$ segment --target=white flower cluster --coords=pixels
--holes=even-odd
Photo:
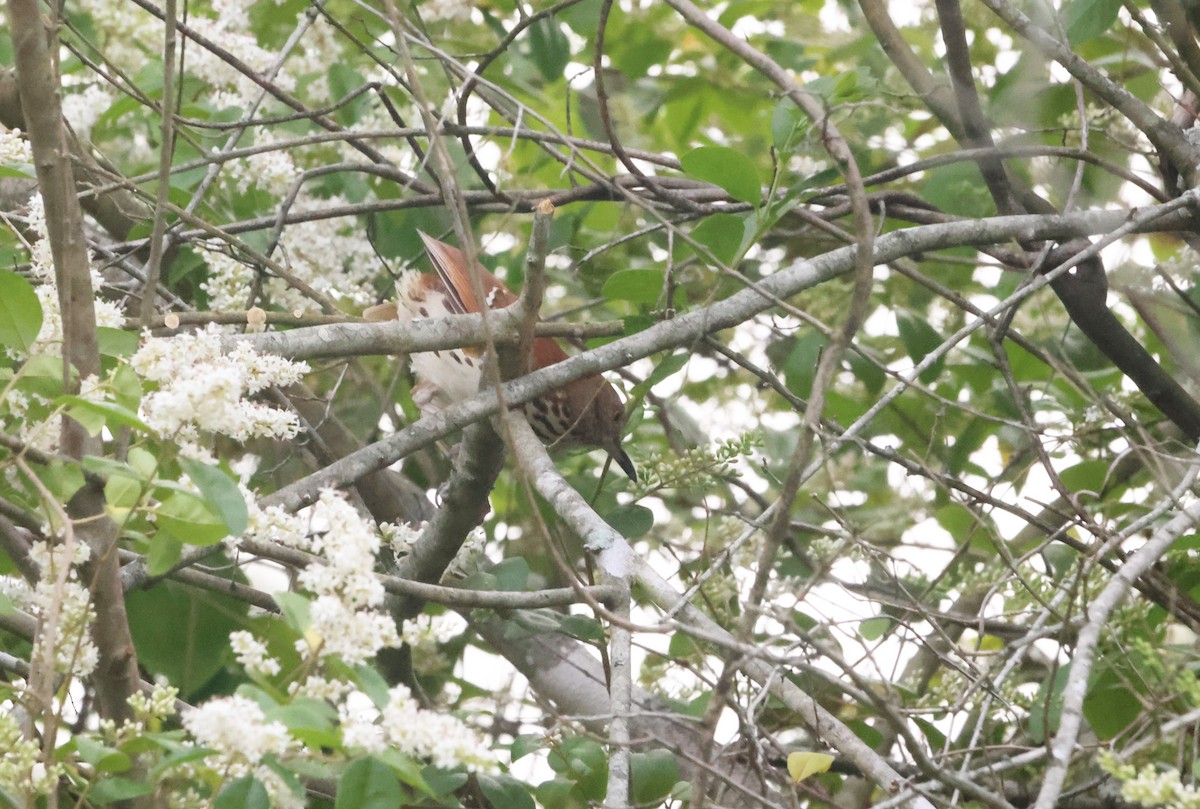
[[[98,663],[98,651],[91,639],[91,626],[96,617],[88,590],[79,580],[75,567],[89,559],[90,547],[81,542],[49,546],[44,542],[35,542],[30,549],[30,558],[40,567],[41,577],[22,606],[38,619],[42,629],[37,638],[39,649],[34,651],[34,659],[40,659],[40,647],[48,643],[53,648],[56,672],[82,677],[90,675]]]
[[[56,280],[45,215],[44,201],[39,191],[31,197],[28,206],[29,228],[38,238],[29,245],[32,274],[43,283],[35,289],[43,314],[43,322],[36,342],[30,351],[35,354],[59,354],[62,338],[62,321],[56,287]],[[124,325],[124,316],[119,306],[98,296],[93,302],[97,326],[120,328]],[[93,290],[99,289],[104,280],[92,266],[90,270]]]
[[[129,697],[127,701],[133,711],[136,721],[143,723],[150,721],[162,721],[174,715],[176,711],[175,701],[179,690],[162,681],[154,684],[150,694],[146,694],[140,691],[136,692]]]
[[[253,188],[263,191],[277,198],[282,198],[289,193],[292,185],[301,173],[295,164],[289,151],[281,147],[270,151],[256,153],[248,157],[228,163],[225,181],[243,195]],[[256,130],[254,146],[265,146],[274,143],[275,139],[268,130]]]
[[[70,124],[75,135],[85,141],[90,139],[91,131],[101,114],[112,106],[115,100],[114,94],[104,84],[89,81],[76,91],[68,92],[62,96],[62,105],[63,115]],[[69,84],[64,76],[64,85]]]
[[[447,768],[463,765],[470,770],[479,770],[491,762],[490,752],[478,734],[463,722],[448,714],[420,708],[407,687],[400,685],[389,690],[389,701],[382,711],[381,724],[384,735],[390,745],[416,758],[429,758],[435,766]]]
[[[289,785],[272,769],[262,763],[265,756],[281,757],[292,751],[294,746],[286,727],[279,721],[268,722],[261,708],[253,701],[243,696],[235,695],[213,699],[183,714],[181,723],[198,744],[214,751],[216,760],[209,759],[209,764],[230,780],[250,774],[264,784],[274,808],[299,809],[304,806],[303,796],[295,794]]]
[[[40,748],[36,740],[23,737],[18,720],[6,711],[0,714],[0,749],[5,752],[0,758],[0,791],[16,795],[24,794],[47,795],[56,788],[58,780],[65,771],[64,765],[56,763],[48,769],[40,760]]]
[[[377,610],[384,602],[384,589],[373,573],[381,539],[374,526],[333,490],[325,490],[305,516],[292,515],[277,507],[262,509],[251,503],[246,538],[277,542],[316,554],[325,561],[320,564],[312,564],[298,575],[297,582],[315,596],[309,608],[311,622],[308,637],[321,656],[338,655],[351,665],[363,662],[385,647],[399,646],[400,641],[395,624],[389,616]],[[300,654],[308,653],[307,640],[298,642]]]
[[[453,768],[461,765],[472,771],[484,769],[494,764],[494,759],[479,734],[456,717],[439,711],[422,709],[406,686],[396,686],[389,690],[389,701],[380,712],[362,692],[350,692],[338,707],[343,743],[347,748],[375,754],[391,747],[417,759],[428,759],[435,767]]]
[[[292,741],[285,726],[279,721],[268,722],[260,706],[246,697],[234,695],[213,699],[184,713],[181,718],[183,725],[197,743],[225,756],[238,775],[245,775],[251,766],[259,764],[266,755],[282,756],[290,750]]]
[[[11,166],[30,166],[33,161],[30,144],[22,135],[20,129],[6,130],[0,128],[0,165]]]
[[[384,593],[382,585],[373,574],[375,558],[380,546],[379,534],[352,506],[334,492],[326,490],[312,509],[312,523],[315,529],[309,538],[309,550],[323,557],[325,564],[308,566],[297,578],[299,584],[317,596],[310,605],[311,629],[320,640],[322,654],[336,654],[351,665],[362,663],[383,647],[399,646],[400,642],[394,623],[388,615],[373,609],[383,605]]]
[[[239,663],[247,669],[251,674],[269,677],[278,674],[280,670],[280,665],[279,661],[270,656],[265,644],[254,637],[251,633],[244,631],[237,631],[230,634],[231,647]]]
[[[292,362],[276,356],[259,354],[244,343],[227,354],[222,354],[220,334],[211,326],[206,331],[167,338],[148,338],[131,360],[131,366],[143,379],[158,383],[159,389],[143,397],[139,416],[152,428],[162,435],[185,441],[197,439],[200,433],[223,434],[242,442],[255,435],[286,439],[294,436],[299,428],[297,417],[292,413],[245,399],[270,385],[289,385],[299,380],[310,369],[305,363]]]
[[[1195,787],[1183,784],[1179,772],[1172,768],[1159,769],[1152,765],[1148,765],[1137,771],[1134,777],[1124,782],[1121,787],[1121,796],[1131,803],[1149,807],[1164,807],[1164,809],[1200,809],[1200,792]]]
[[[396,557],[406,556],[411,552],[427,523],[423,523],[417,526],[412,526],[407,523],[380,523],[379,528],[381,536]]]
[[[372,281],[384,270],[378,255],[355,221],[342,218],[324,218],[290,225],[283,230],[276,256],[282,257],[291,275],[316,290],[333,298],[343,300],[356,307],[364,307],[376,301]],[[220,251],[201,248],[197,249],[208,265],[208,276],[201,286],[210,299],[210,305],[213,310],[244,309],[247,304],[246,291],[255,274],[253,270]],[[304,311],[313,308],[313,302],[281,278],[269,275],[263,282],[263,293],[270,304],[291,311]],[[339,207],[349,204],[341,197],[318,200],[301,191],[292,209],[297,212]],[[287,175],[286,171],[282,176],[264,181],[277,184]]]

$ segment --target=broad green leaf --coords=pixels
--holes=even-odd
[[[567,615],[562,617],[559,623],[561,633],[585,642],[597,643],[605,640],[606,634],[599,622],[593,618],[582,615]]]
[[[813,752],[793,752],[787,756],[787,768],[794,782],[799,783],[812,775],[828,771],[835,759],[832,755]]]
[[[1094,495],[1098,495],[1103,492],[1105,482],[1109,475],[1111,465],[1108,461],[1094,460],[1079,463],[1061,471],[1059,475],[1064,485],[1073,492],[1080,493],[1085,492]]]
[[[1065,28],[1070,45],[1076,46],[1108,31],[1117,20],[1118,12],[1122,4],[1120,0],[1073,0],[1064,8]]]
[[[771,123],[771,130],[774,146],[780,153],[789,154],[797,150],[805,137],[811,125],[811,121],[790,98],[784,97],[776,105]]]
[[[99,351],[103,356],[116,357],[130,356],[137,351],[140,337],[137,333],[130,331],[108,327],[98,327],[96,331]]]
[[[488,572],[493,578],[495,589],[517,592],[527,590],[530,572],[529,563],[523,558],[514,556],[504,560],[490,568]]]
[[[877,617],[863,620],[859,626],[859,634],[864,640],[873,641],[879,638],[891,627],[892,623],[891,619],[884,617]]]
[[[575,782],[562,778],[555,778],[543,782],[536,787],[534,791],[539,803],[548,809],[565,809],[579,805],[579,799],[572,800],[572,794],[575,790]]]
[[[31,167],[27,170],[12,164],[0,166],[0,179],[6,178],[23,179],[36,179],[36,173]]]
[[[152,784],[121,777],[98,779],[90,788],[88,794],[89,802],[99,805],[105,805],[119,801],[123,801],[150,794],[156,787]]]
[[[84,426],[92,436],[98,435],[103,428],[107,426],[110,430],[122,427],[126,427],[146,433],[153,433],[150,427],[140,420],[135,412],[121,405],[112,402],[91,400],[77,395],[66,395],[58,398],[56,404],[65,407],[67,414]]]
[[[927,741],[932,749],[942,749],[946,743],[946,738],[944,733],[928,720],[921,717],[913,717],[915,723],[921,730]]]
[[[1091,727],[1100,739],[1107,740],[1114,738],[1138,719],[1142,711],[1142,701],[1133,693],[1119,674],[1106,666],[1102,666],[1093,676],[1083,703],[1084,716]]]
[[[603,799],[606,793],[608,772],[608,759],[603,748],[595,741],[578,737],[565,739],[548,757],[548,762],[554,771],[564,777],[575,781],[580,790],[587,799],[599,801]]]
[[[86,735],[81,734],[74,737],[74,742],[81,759],[94,767],[97,772],[108,773],[117,773],[127,771],[132,763],[129,755],[122,751],[105,745]]]
[[[634,753],[631,758],[631,789],[635,803],[642,805],[654,805],[668,796],[680,777],[678,765],[674,754],[664,749],[656,749],[641,753]]]
[[[555,16],[541,17],[526,30],[529,36],[529,50],[532,60],[548,83],[562,79],[564,71],[571,58],[571,45]]]
[[[676,632],[671,635],[668,647],[668,654],[674,659],[680,659],[690,657],[698,653],[699,648],[695,640],[684,632]]]
[[[176,490],[161,503],[156,512],[157,522],[161,530],[183,543],[200,546],[216,544],[230,534],[224,520],[213,513],[204,499],[190,492]]]
[[[180,464],[189,477],[200,490],[211,510],[222,518],[230,536],[237,537],[241,536],[248,526],[248,512],[242,492],[229,474],[215,466],[211,466],[190,458],[180,458]]]
[[[726,267],[732,267],[742,255],[747,245],[747,218],[742,215],[720,213],[706,217],[691,233],[691,237],[698,243],[706,247],[716,260]]]
[[[351,763],[340,780],[334,805],[336,809],[394,809],[403,802],[404,794],[399,781],[390,768],[375,758],[365,758]]]
[[[244,603],[216,592],[192,589],[166,580],[147,590],[135,590],[126,594],[130,626],[140,663],[152,673],[165,675],[172,684],[179,688],[181,699],[189,699],[225,667],[229,654],[229,636],[232,631],[243,628],[249,607]]]
[[[22,352],[27,351],[37,338],[42,324],[42,312],[39,300],[31,284],[25,278],[10,270],[0,268],[0,344]]]
[[[664,293],[664,273],[660,270],[631,269],[615,272],[606,281],[602,290],[603,295],[614,300],[623,300],[641,304],[652,305],[658,303]]]
[[[146,556],[147,572],[152,576],[162,576],[169,572],[181,559],[183,543],[166,533],[160,532],[153,538]]]
[[[762,189],[757,169],[752,161],[743,152],[723,146],[703,146],[685,154],[679,159],[684,171],[693,178],[719,186],[726,191],[735,199],[757,206],[762,202]]]
[[[636,504],[618,505],[603,515],[606,522],[628,540],[633,540],[645,535],[653,528],[654,522],[653,512],[646,507]]]
[[[467,782],[468,776],[465,772],[445,770],[430,765],[425,767],[421,770],[421,777],[426,784],[431,794],[438,795],[447,795],[457,790]]]
[[[911,312],[902,310],[896,315],[900,336],[907,352],[915,364],[919,363],[931,352],[941,345],[943,337],[924,319]],[[919,381],[928,384],[939,376],[945,364],[945,356],[942,356],[919,375]]]
[[[280,612],[289,626],[302,634],[306,632],[311,625],[311,619],[309,611],[310,603],[308,598],[301,594],[288,591],[280,591],[272,596],[280,608]]]
[[[252,776],[244,776],[227,784],[218,794],[213,803],[213,809],[270,809],[270,798],[263,784]]]
[[[125,510],[126,511],[135,507],[144,489],[143,481],[124,475],[113,475],[107,479],[104,490],[106,505],[111,509]]]
[[[527,786],[521,782],[505,774],[494,775],[482,773],[476,776],[479,786],[485,797],[494,809],[534,809],[535,804]]]

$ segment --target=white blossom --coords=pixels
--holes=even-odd
[[[280,672],[280,664],[278,660],[270,656],[265,644],[254,637],[251,633],[244,631],[237,631],[230,634],[231,647],[240,665],[244,666],[250,673],[265,676],[274,676]]]
[[[449,768],[463,765],[472,770],[479,770],[493,760],[489,751],[478,734],[463,722],[453,716],[435,711],[421,709],[406,686],[396,686],[389,690],[390,699],[382,712],[381,723],[390,744],[414,757],[430,759],[435,766]]]
[[[0,128],[0,165],[11,166],[31,166],[33,161],[30,144],[22,135],[20,129],[6,130]]]
[[[298,381],[309,369],[308,365],[258,353],[244,345],[227,354],[222,353],[219,332],[211,328],[201,332],[166,338],[149,337],[131,360],[131,366],[144,379],[158,383],[158,389],[143,396],[140,413],[143,420],[161,435],[187,439],[195,438],[198,432],[226,435],[241,442],[255,436],[289,438],[299,430],[295,414],[244,398],[271,384],[287,385]]]
[[[221,756],[226,769],[231,773],[246,774],[266,756],[282,756],[292,747],[292,741],[284,725],[277,721],[268,722],[262,710],[256,703],[245,697],[236,695],[213,699],[183,714],[180,721],[199,745],[210,748]]]

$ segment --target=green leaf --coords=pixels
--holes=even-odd
[[[946,743],[946,738],[944,733],[940,730],[931,722],[926,719],[919,717],[913,717],[915,723],[921,730],[926,740],[932,749],[942,749]]]
[[[734,265],[741,257],[747,245],[747,230],[748,218],[743,215],[721,213],[707,217],[691,231],[691,237],[698,243],[707,248],[714,258],[727,267]]]
[[[632,540],[643,536],[653,528],[654,522],[653,512],[646,507],[636,504],[618,505],[604,515],[605,521],[627,539]]]
[[[99,350],[102,356],[117,357],[129,356],[137,351],[140,337],[137,333],[109,327],[98,327],[96,331]]]
[[[200,546],[206,546],[216,544],[230,534],[224,520],[214,514],[204,499],[190,492],[177,490],[162,502],[156,512],[158,525],[166,533],[183,543]]]
[[[1043,681],[1034,699],[1030,712],[1028,723],[1029,735],[1039,745],[1058,730],[1063,705],[1063,693],[1071,668],[1069,664],[1057,669],[1053,676]]]
[[[274,594],[273,598],[278,605],[281,613],[287,624],[301,634],[307,631],[311,624],[309,609],[310,603],[308,598],[301,594],[288,591],[282,591]]]
[[[42,324],[42,312],[39,300],[32,286],[25,278],[10,270],[0,268],[0,344],[22,352],[27,351],[36,339]]]
[[[351,763],[339,783],[335,803],[335,809],[394,809],[403,802],[404,795],[399,781],[388,766],[374,758],[367,758]]]
[[[77,395],[66,395],[57,398],[56,405],[65,406],[68,414],[86,428],[91,436],[95,436],[105,427],[111,428],[126,427],[145,433],[152,433],[151,428],[139,419],[135,412],[121,405],[112,402],[91,400]]]
[[[113,475],[107,479],[104,490],[106,503],[109,508],[126,510],[134,508],[140,499],[144,486],[142,481],[126,475]]]
[[[571,800],[572,794],[575,790],[575,782],[560,778],[556,778],[541,783],[535,789],[535,794],[539,803],[548,809],[555,809],[571,807],[579,806],[579,800]]]
[[[91,737],[80,734],[74,737],[76,748],[82,760],[92,765],[99,773],[115,773],[127,771],[132,763],[130,756],[122,751],[102,744]]]
[[[907,311],[897,311],[897,323],[901,339],[908,354],[916,364],[941,345],[942,337],[925,319]],[[945,357],[942,356],[919,375],[920,382],[928,384],[939,376],[945,364]]]
[[[634,802],[640,805],[649,805],[656,804],[668,796],[680,777],[679,770],[674,754],[664,749],[656,749],[641,753],[634,753],[631,758],[631,785]]]
[[[574,737],[565,740],[548,758],[548,763],[556,773],[575,781],[586,799],[598,801],[603,799],[607,790],[608,760],[603,748],[597,743],[588,739]]]
[[[487,571],[493,579],[493,588],[501,590],[515,592],[527,590],[530,571],[528,562],[523,557],[510,557],[493,566]]]
[[[180,458],[180,464],[189,477],[200,490],[211,510],[222,518],[230,536],[237,537],[241,536],[248,526],[248,512],[242,492],[230,475],[218,467],[209,465],[190,458]]]
[[[534,809],[535,803],[526,785],[508,775],[495,775],[482,773],[477,776],[477,781],[485,797],[494,809]]]
[[[523,734],[517,736],[510,746],[510,755],[511,761],[516,761],[525,756],[544,749],[546,745],[546,739],[543,735]]]
[[[603,642],[606,638],[606,633],[598,621],[593,618],[582,615],[566,615],[559,620],[559,628],[561,633],[582,641],[596,643]]]
[[[1122,4],[1120,0],[1072,0],[1065,8],[1064,18],[1066,33],[1071,46],[1075,46],[1101,35],[1110,29],[1117,20],[1118,12]]]
[[[182,550],[182,542],[166,533],[160,532],[154,538],[147,553],[147,572],[152,576],[160,576],[169,572],[181,560]]]
[[[664,272],[660,270],[651,270],[633,269],[615,272],[607,279],[602,289],[602,294],[611,299],[628,301],[640,304],[653,305],[662,298],[664,291]]]
[[[213,809],[270,809],[270,800],[264,785],[252,776],[244,776],[227,784],[216,797],[213,803]]]
[[[154,784],[118,777],[102,779],[92,785],[88,793],[88,798],[91,803],[102,805],[135,798],[149,794],[155,789]]]
[[[547,81],[552,82],[562,79],[564,71],[571,58],[571,46],[557,19],[551,16],[540,18],[527,29],[529,36],[529,53],[538,70]]]
[[[1112,739],[1123,731],[1140,717],[1142,710],[1142,704],[1137,695],[1130,690],[1119,674],[1104,666],[1093,677],[1093,681],[1089,686],[1083,705],[1084,716],[1095,733],[1103,740]]]
[[[126,598],[129,621],[139,662],[154,674],[162,674],[180,690],[181,699],[190,699],[224,668],[229,654],[229,634],[244,626],[249,607],[244,603],[216,592],[193,589],[165,580],[147,590],[131,590]]]
[[[1104,487],[1110,471],[1110,462],[1102,460],[1092,460],[1079,463],[1061,471],[1059,476],[1064,485],[1073,492],[1078,493],[1086,492],[1095,495],[1103,493]]]
[[[891,619],[884,617],[876,617],[861,621],[859,629],[859,634],[864,640],[871,641],[877,640],[891,627],[892,623]]]
[[[655,385],[673,375],[683,368],[691,358],[691,352],[683,351],[663,357],[647,377],[636,385],[631,392],[631,399],[642,399]]]
[[[693,178],[719,186],[726,191],[735,199],[757,206],[762,202],[762,189],[757,170],[753,162],[742,152],[724,146],[706,146],[694,149],[681,157],[680,162],[685,172]]]
[[[794,152],[799,148],[811,125],[811,121],[790,98],[784,97],[777,103],[772,117],[771,126],[772,137],[775,148],[783,154],[789,154]]]

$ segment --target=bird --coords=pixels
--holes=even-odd
[[[578,447],[604,449],[634,483],[638,479],[635,466],[621,443],[627,415],[619,394],[605,378],[597,373],[574,380],[524,404],[523,409],[536,435],[552,449]],[[481,307],[471,282],[467,260],[460,249],[418,231],[435,272],[426,274],[411,268],[397,279],[394,317],[403,323],[507,307],[519,299],[499,278],[475,263],[485,300]],[[484,352],[474,347],[416,353],[411,356],[411,367],[419,383],[413,388],[413,400],[423,412],[474,397],[478,393]],[[569,358],[553,337],[535,337],[532,344],[532,371],[544,368]],[[367,311],[368,319],[391,319],[392,311],[388,303]]]

